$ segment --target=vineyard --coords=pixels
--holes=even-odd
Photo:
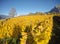
[[[25,16],[21,16],[12,18],[5,19],[7,20],[0,20],[0,44],[48,44],[50,39],[51,39],[53,27],[53,15],[29,15]]]

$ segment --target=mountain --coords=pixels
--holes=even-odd
[[[60,5],[58,5],[56,6],[49,11],[51,14],[53,12],[60,13]]]
[[[9,16],[3,15],[1,15],[0,13],[0,19],[5,19]]]

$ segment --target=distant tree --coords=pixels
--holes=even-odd
[[[36,12],[35,15],[44,15],[44,13],[40,12]]]
[[[16,14],[16,9],[15,8],[11,8],[10,13],[9,11],[9,16],[10,18],[15,16]]]
[[[27,15],[34,15],[34,13],[30,13]]]

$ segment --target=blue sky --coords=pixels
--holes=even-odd
[[[42,12],[46,12],[50,10],[56,5],[60,4],[60,0],[0,0],[0,14],[8,15],[10,10],[12,9],[10,8],[15,8],[18,15],[28,14],[29,13]]]

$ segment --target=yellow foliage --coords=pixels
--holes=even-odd
[[[0,38],[2,38],[2,39],[6,37],[13,37],[13,38],[16,37],[20,35],[21,32],[22,38],[19,39],[22,41],[20,42],[21,44],[26,44],[27,43],[27,44],[30,43],[31,44],[31,42],[32,42],[32,44],[48,44],[49,41],[51,37],[50,37],[51,36],[52,28],[53,27],[53,16],[52,15],[30,15],[30,16],[19,16],[19,17],[11,18],[3,21],[0,21]],[[28,37],[28,42],[26,42]],[[28,30],[28,31],[25,32],[25,30]],[[32,38],[30,37],[31,34]],[[36,43],[34,43],[34,40]],[[3,24],[1,24],[3,22]],[[26,26],[28,26],[27,28]],[[31,38],[31,39],[29,39],[29,38]],[[29,41],[29,40],[31,40]],[[33,42],[32,41],[33,40]],[[31,27],[30,26],[31,26]],[[31,29],[31,30],[30,29]],[[30,30],[30,31],[29,30]],[[28,31],[29,31],[29,32]],[[31,41],[31,42],[30,42]]]

